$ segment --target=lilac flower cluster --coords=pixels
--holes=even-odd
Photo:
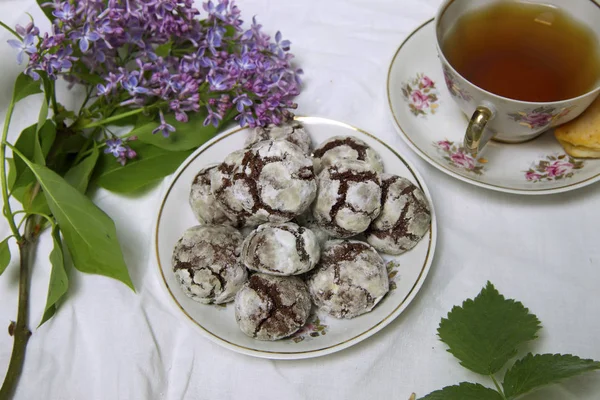
[[[22,63],[25,54],[29,56],[26,73],[38,80],[42,71],[51,79],[61,76],[70,81],[90,85],[91,77],[100,77],[102,81],[90,96],[96,100],[90,108],[97,115],[103,116],[102,110],[112,111],[119,107],[138,108],[154,113],[160,122],[154,133],[168,135],[176,130],[166,122],[164,115],[172,112],[178,121],[187,123],[190,113],[205,111],[204,124],[218,126],[224,119],[234,117],[243,126],[278,124],[291,116],[289,109],[295,109],[294,97],[299,95],[301,70],[291,67],[290,41],[283,40],[279,31],[273,40],[261,31],[261,27],[254,18],[248,30],[243,30],[239,10],[232,0],[209,1],[203,4],[205,18],[200,20],[200,11],[193,7],[193,0],[55,0],[44,5],[53,9],[52,32],[41,35],[33,24],[16,28],[23,41],[9,41],[18,51],[17,60]]]
[[[106,140],[106,147],[104,151],[107,154],[112,154],[117,160],[121,165],[126,165],[127,160],[136,158],[137,154],[126,142],[131,141],[138,139],[135,137],[131,137],[124,139],[114,137],[114,138]]]

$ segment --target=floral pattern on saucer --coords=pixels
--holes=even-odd
[[[558,109],[551,106],[542,106],[527,112],[508,113],[508,117],[519,123],[520,125],[525,126],[532,130],[540,129],[555,124],[560,119],[569,114],[573,107],[565,107]]]
[[[458,98],[468,102],[472,100],[472,96],[470,95],[468,91],[460,87],[456,82],[456,77],[447,65],[443,65],[443,70],[445,82],[451,95]]]
[[[305,326],[303,327],[293,335],[289,338],[295,343],[299,343],[305,340],[315,338],[326,335],[328,330],[328,326],[323,324],[317,314],[313,314],[309,319]]]
[[[475,158],[465,152],[464,147],[458,145],[454,142],[447,140],[440,141],[437,141],[432,144],[441,152],[444,153],[444,159],[451,165],[455,167],[478,175],[482,175],[484,171],[484,164],[488,161],[484,158],[475,159]]]
[[[555,181],[573,177],[576,170],[582,169],[584,165],[584,161],[578,161],[571,157],[565,154],[559,155],[550,155],[538,161],[533,163],[529,170],[525,171],[525,179],[530,182]]]
[[[422,73],[418,73],[416,77],[405,83],[402,87],[402,92],[404,97],[407,101],[411,111],[415,116],[431,114],[435,114],[436,110],[439,106],[438,101],[438,93],[434,81]]]

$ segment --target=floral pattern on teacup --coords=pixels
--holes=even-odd
[[[472,97],[468,91],[462,88],[456,83],[457,79],[455,75],[448,66],[444,65],[443,67],[443,71],[446,85],[449,91],[452,96],[460,99],[467,102],[472,100]]]
[[[298,343],[308,339],[315,338],[326,335],[328,330],[328,326],[323,324],[318,315],[314,314],[309,318],[309,321],[298,331],[289,338],[295,343]]]
[[[444,159],[452,166],[478,175],[482,175],[484,171],[484,164],[488,161],[484,158],[475,159],[465,151],[464,147],[458,145],[454,142],[447,140],[441,140],[433,143],[436,148],[444,154]]]
[[[405,83],[402,87],[402,92],[404,97],[407,101],[411,112],[416,116],[429,114],[434,114],[439,105],[438,103],[438,92],[434,81],[422,73],[418,73],[416,77]]]
[[[386,267],[388,275],[389,283],[389,290],[390,292],[396,289],[397,287],[396,281],[398,278],[398,269],[400,265],[397,261],[393,260],[391,260],[387,262]]]
[[[533,163],[529,170],[525,171],[525,179],[530,182],[555,181],[573,177],[576,170],[582,169],[584,165],[584,161],[578,161],[566,154],[562,154],[558,155],[550,155],[538,161]]]
[[[533,130],[544,128],[555,124],[562,118],[569,114],[573,108],[573,106],[565,107],[558,109],[552,106],[542,106],[526,112],[511,113],[507,116],[521,125]]]

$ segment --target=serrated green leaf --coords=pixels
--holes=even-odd
[[[87,189],[89,182],[99,157],[99,152],[96,146],[94,147],[91,154],[85,158],[78,164],[69,169],[65,175],[65,180],[80,192],[85,193]]]
[[[95,183],[104,188],[111,191],[121,193],[129,193],[140,189],[174,172],[179,166],[192,152],[192,150],[176,152],[167,150],[157,147],[142,143],[132,142],[130,144],[137,154],[137,158],[128,161],[125,166],[121,166],[111,154],[103,154],[98,163],[95,173]]]
[[[503,400],[502,396],[497,391],[490,389],[478,384],[463,382],[458,385],[446,387],[440,390],[433,392],[426,396],[419,399],[420,400]]]
[[[137,136],[139,141],[172,151],[183,151],[197,148],[213,137],[217,134],[218,129],[211,125],[205,127],[203,123],[206,117],[206,112],[202,111],[201,112],[189,115],[189,119],[187,123],[178,122],[171,114],[165,117],[166,122],[173,126],[177,130],[165,138],[161,133],[152,134],[152,132],[160,123],[156,121],[150,120],[146,117],[139,118],[138,122],[130,134]]]
[[[516,355],[518,346],[537,337],[536,332],[541,328],[540,323],[536,316],[532,314],[519,302],[504,298],[489,281],[486,286],[474,300],[469,299],[462,303],[462,307],[455,306],[447,317],[441,320],[438,330],[439,338],[450,347],[448,351],[460,360],[461,365],[474,372],[484,375],[496,373],[505,365],[508,360]]]
[[[570,355],[551,354],[533,355],[529,353],[522,359],[517,361],[506,373],[504,379],[503,386],[506,397],[510,400],[543,386],[555,383],[561,380],[578,375],[583,373],[600,369],[600,362],[589,359],[582,359],[576,356]]]
[[[11,255],[9,245],[9,241],[10,237],[8,237],[3,240],[0,244],[0,276],[3,273],[9,264],[11,259]]]
[[[54,244],[53,249],[49,256],[49,259],[52,267],[51,271],[45,310],[41,321],[38,326],[39,327],[52,317],[56,311],[58,302],[66,293],[68,289],[68,276],[65,265],[61,240],[59,230],[55,228],[52,233],[53,243]]]
[[[28,75],[21,73],[17,78],[15,82],[13,96],[13,100],[15,104],[21,100],[31,95],[43,92],[41,91],[41,80],[36,81]]]
[[[73,187],[59,175],[45,166],[35,164],[24,158],[27,165],[33,172],[44,190],[44,194],[53,215],[57,221],[72,258],[75,267],[82,272],[92,273],[107,276],[121,281],[133,289],[132,283],[126,267],[117,237],[114,222],[88,198]]]

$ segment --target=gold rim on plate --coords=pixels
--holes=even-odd
[[[348,347],[377,332],[391,322],[412,300],[423,283],[432,263],[437,235],[437,228],[433,203],[427,188],[422,185],[422,179],[412,166],[390,146],[378,138],[363,130],[345,123],[318,117],[297,117],[296,119],[302,122],[324,123],[341,126],[361,133],[377,141],[393,153],[408,169],[420,188],[425,194],[431,204],[432,218],[430,223],[428,248],[423,265],[413,286],[398,306],[376,324],[360,334],[344,341],[327,347],[304,351],[292,351],[288,352],[259,350],[234,343],[220,337],[203,326],[190,315],[177,300],[168,284],[161,263],[158,242],[158,233],[165,204],[176,182],[189,165],[218,142],[248,128],[237,128],[218,136],[206,144],[192,157],[187,160],[180,166],[179,170],[173,178],[163,198],[160,206],[154,233],[155,239],[155,254],[159,271],[164,285],[173,301],[195,326],[199,328],[213,340],[224,344],[245,354],[263,357],[281,356],[287,358],[299,355],[303,358],[314,357],[331,353],[333,349],[341,350]]]

